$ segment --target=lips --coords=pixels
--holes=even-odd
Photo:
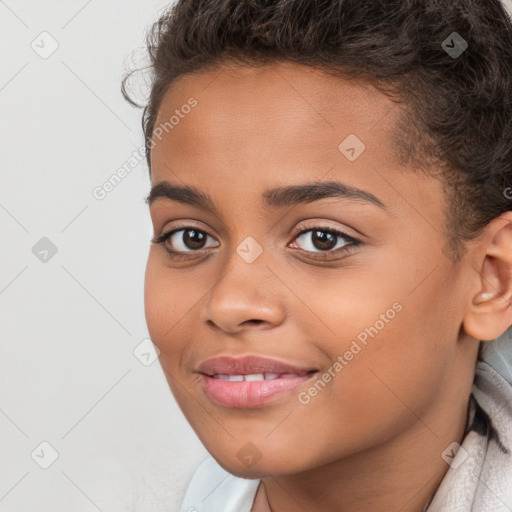
[[[264,357],[254,356],[235,357],[227,356],[220,356],[208,360],[199,365],[197,372],[202,375],[201,382],[205,395],[214,403],[220,406],[231,408],[254,408],[266,405],[288,395],[298,387],[303,385],[311,379],[317,370],[297,365],[293,365],[280,361]]]
[[[225,356],[219,356],[207,360],[200,364],[197,371],[203,374],[211,377],[224,376],[220,378],[235,376],[247,376],[250,378],[243,380],[251,380],[251,376],[263,376],[269,380],[283,376],[303,376],[311,372],[316,371],[316,369],[293,365],[277,360],[265,357],[255,356],[245,356],[241,357]]]

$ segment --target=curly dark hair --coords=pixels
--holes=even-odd
[[[142,118],[148,167],[151,176],[150,150],[155,121],[161,101],[170,85],[180,76],[210,70],[221,64],[259,66],[281,61],[288,61],[313,67],[346,79],[354,77],[361,78],[403,107],[397,122],[393,141],[399,161],[404,167],[443,179],[446,184],[446,235],[455,262],[465,248],[462,242],[477,238],[490,221],[512,208],[512,24],[510,16],[499,0],[179,0],[165,9],[145,35],[150,60],[151,90]],[[136,69],[124,74],[121,88],[123,96],[133,105],[142,108],[127,94],[127,81]]]

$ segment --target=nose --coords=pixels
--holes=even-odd
[[[208,293],[201,309],[200,320],[207,323],[212,327],[219,329],[228,334],[234,334],[249,329],[268,329],[277,326],[283,322],[285,315],[285,308],[279,294],[280,290],[279,281],[261,256],[251,263],[246,262],[235,251],[232,256],[222,270],[217,281]]]

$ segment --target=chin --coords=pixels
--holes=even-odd
[[[260,459],[255,462],[247,461],[246,463],[243,459],[243,455],[239,458],[235,453],[234,458],[230,452],[229,457],[224,454],[220,455],[218,453],[210,452],[212,456],[223,469],[232,474],[240,478],[251,479],[261,479],[269,476],[269,474],[276,477],[298,472],[308,468],[295,467],[290,465],[290,457],[285,457],[281,456],[277,461],[274,456],[272,459],[266,458],[262,455]]]
[[[258,470],[254,468],[248,468],[240,464],[236,466],[230,465],[223,465],[218,461],[221,466],[227,471],[237,477],[247,479],[261,479],[268,476],[269,473],[273,474],[271,471],[263,470],[260,467]]]

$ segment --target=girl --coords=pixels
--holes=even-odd
[[[499,0],[274,0],[182,0],[168,8],[147,34],[153,83],[142,121],[152,188],[147,198],[154,230],[145,280],[145,312],[151,339],[159,349],[161,365],[178,405],[211,456],[199,466],[187,489],[180,511],[234,512],[507,511],[512,509],[512,338],[512,24]]]

